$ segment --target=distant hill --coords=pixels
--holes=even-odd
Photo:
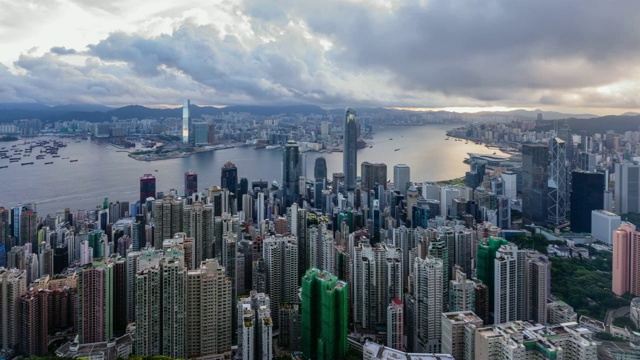
[[[566,122],[571,130],[574,134],[584,131],[588,134],[596,133],[604,133],[609,130],[612,130],[617,133],[623,133],[626,131],[640,131],[640,115],[624,116],[609,115],[609,116],[596,117],[587,119],[574,119],[576,118],[567,119]],[[550,130],[554,128],[556,124],[556,122],[552,120],[545,120],[537,122],[536,130]],[[565,121],[559,121],[560,125]]]
[[[33,103],[0,103],[0,122],[9,122],[14,120],[35,118],[47,121],[81,120],[93,122],[109,121],[113,118],[125,119],[136,118],[141,119],[150,118],[182,117],[182,107],[163,109],[146,107],[138,105],[131,105],[114,109],[106,106],[89,104],[65,105],[50,107],[46,105]],[[199,118],[205,115],[215,116],[231,112],[246,113],[263,116],[270,116],[280,114],[301,114],[305,115],[318,114],[327,114],[326,110],[314,105],[266,106],[235,105],[221,108],[206,106],[202,107],[195,105],[191,105],[192,118]]]

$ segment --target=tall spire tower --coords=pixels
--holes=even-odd
[[[343,166],[343,171],[345,178],[345,186],[346,190],[352,190],[356,188],[357,165],[357,130],[356,113],[354,109],[348,108],[346,112],[344,126]]]

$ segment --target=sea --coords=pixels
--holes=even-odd
[[[198,189],[220,184],[221,167],[228,161],[234,162],[238,169],[238,178],[245,177],[250,181],[259,180],[282,182],[282,149],[254,149],[250,147],[240,147],[200,153],[183,158],[154,161],[139,161],[128,157],[127,153],[104,142],[86,140],[77,142],[72,139],[63,139],[68,145],[58,150],[59,158],[52,158],[48,155],[42,160],[34,159],[40,148],[34,149],[31,157],[24,158],[19,162],[10,163],[8,159],[0,159],[0,206],[11,207],[21,203],[35,203],[37,212],[42,215],[54,213],[65,208],[77,209],[92,209],[102,204],[105,197],[110,201],[136,201],[139,196],[139,178],[146,173],[156,176],[156,190],[168,193],[171,188],[182,194],[184,187],[184,172],[191,171],[198,173]],[[397,126],[375,127],[372,139],[366,139],[368,147],[358,150],[357,157],[358,164],[365,161],[387,164],[388,178],[393,179],[393,165],[406,163],[410,168],[411,180],[415,182],[445,180],[462,177],[469,166],[463,162],[469,152],[491,154],[494,150],[471,142],[446,140],[446,133],[453,125],[435,124],[419,126]],[[312,177],[315,158],[322,156],[326,159],[329,177],[334,172],[342,172],[342,153],[305,152],[306,176]],[[23,148],[24,141],[32,141],[40,138],[31,138],[0,143],[0,147],[10,147],[15,144]],[[33,166],[20,164],[25,161],[34,162]],[[53,161],[50,165],[43,164]]]

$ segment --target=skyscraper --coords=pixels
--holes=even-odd
[[[302,352],[306,359],[344,359],[347,351],[348,301],[347,284],[330,273],[311,268],[306,273],[302,280]]]
[[[182,126],[182,141],[183,145],[193,145],[192,122],[190,114],[190,100],[185,100],[183,105]]]
[[[18,303],[19,324],[18,328],[20,332],[19,345],[20,353],[27,356],[38,355],[43,355],[48,353],[49,303],[48,305],[49,296],[48,292],[44,290],[30,290],[20,296]]]
[[[243,360],[251,360],[255,359],[268,360],[272,358],[273,345],[272,334],[272,329],[273,325],[270,312],[270,300],[268,295],[252,291],[249,297],[244,297],[240,298],[237,304],[238,310],[238,353]]]
[[[223,166],[221,170],[221,188],[229,190],[234,196],[237,195],[238,177],[237,168],[235,164],[231,161],[227,161]]]
[[[627,292],[640,297],[640,233],[633,224],[627,222],[623,222],[620,226],[613,234],[613,259],[612,290],[616,295],[621,296]]]
[[[109,263],[107,259],[87,265],[77,272],[78,296],[78,338],[80,344],[90,343],[105,342],[113,337],[113,264]]]
[[[197,269],[200,263],[205,260],[214,257],[214,242],[213,219],[213,209],[211,204],[203,204],[198,201],[193,204],[185,206],[183,216],[183,230],[189,237],[194,239],[193,262],[186,264],[188,269]]]
[[[196,173],[189,171],[190,172],[185,172],[185,185],[184,183],[185,191],[185,196],[189,198],[192,194],[197,193],[198,185],[198,177]]]
[[[343,171],[345,178],[345,186],[347,191],[354,190],[356,186],[357,168],[357,126],[356,113],[354,109],[348,108],[346,112],[344,124],[343,165]]]
[[[156,179],[153,175],[149,174],[145,174],[140,179],[140,204],[144,204],[147,198],[151,197],[155,198],[156,194]],[[134,215],[136,214],[131,214]]]
[[[591,214],[593,210],[602,210],[604,205],[605,176],[601,173],[592,173],[575,169],[572,174],[571,199],[570,204],[571,212],[570,210],[571,230],[574,232],[581,232],[586,233],[591,232]]]
[[[290,206],[298,200],[300,191],[299,182],[300,173],[298,164],[299,160],[299,149],[297,143],[293,140],[289,140],[287,143],[283,152],[283,204],[285,208]]]
[[[547,215],[549,210],[547,204],[549,203],[548,188],[549,173],[548,175],[549,155],[548,146],[541,144],[522,144],[522,212],[523,222],[528,224],[533,223],[539,225],[545,225],[549,219]]]
[[[183,232],[183,201],[173,196],[167,196],[159,200],[156,200],[153,205],[153,213],[154,229],[153,244],[156,249],[161,249],[163,240],[173,238],[174,233]]]
[[[615,164],[615,209],[617,214],[636,213],[640,212],[640,165],[633,163],[623,163],[619,164]]]
[[[410,179],[410,167],[405,164],[399,164],[394,166],[394,176],[393,180],[395,189],[397,190],[406,197],[406,192],[409,187]]]
[[[373,190],[379,185],[382,185],[386,190],[387,184],[387,168],[386,164],[382,163],[377,163],[363,162],[361,165],[361,186],[364,191]]]
[[[428,255],[425,259],[416,258],[414,262],[413,279],[413,292],[416,302],[412,319],[408,320],[413,322],[414,352],[440,353],[441,345],[441,315],[443,311],[443,264],[442,260]]]
[[[495,279],[493,292],[494,294],[494,323],[499,324],[527,318],[526,310],[527,308],[527,270],[526,250],[519,250],[516,245],[509,243],[500,247],[496,253],[494,269],[494,277]]]
[[[557,226],[563,224],[565,221],[566,208],[568,203],[567,194],[567,179],[568,175],[567,171],[566,148],[565,142],[559,138],[552,138],[549,144],[550,157],[548,187],[549,197],[548,222],[550,225]]]
[[[314,178],[317,179],[321,178],[326,180],[327,176],[327,168],[326,159],[321,156],[315,159],[314,168]]]
[[[0,349],[5,350],[13,349],[18,343],[19,338],[18,327],[19,320],[18,317],[18,298],[26,289],[26,280],[27,276],[25,271],[16,269],[10,269],[0,268]]]
[[[271,309],[274,314],[279,313],[280,303],[295,303],[299,301],[298,294],[298,272],[299,254],[297,240],[294,236],[283,237],[279,235],[266,238],[263,243],[263,257],[267,273],[267,292],[271,299]],[[274,318],[275,327],[279,327],[279,320]]]

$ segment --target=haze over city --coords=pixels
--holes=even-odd
[[[0,0],[0,28],[0,98],[2,102],[35,102],[47,104],[90,103],[118,106],[133,104],[154,106],[180,103],[177,99],[190,98],[196,104],[313,104],[325,107],[370,106],[421,108],[453,108],[463,111],[497,107],[506,109],[523,108],[599,114],[617,114],[640,109],[638,101],[640,47],[636,15],[640,10],[640,3],[631,0],[609,3],[596,0],[542,1],[377,1],[369,0],[335,1],[179,1],[117,1],[69,0],[52,2]]]

